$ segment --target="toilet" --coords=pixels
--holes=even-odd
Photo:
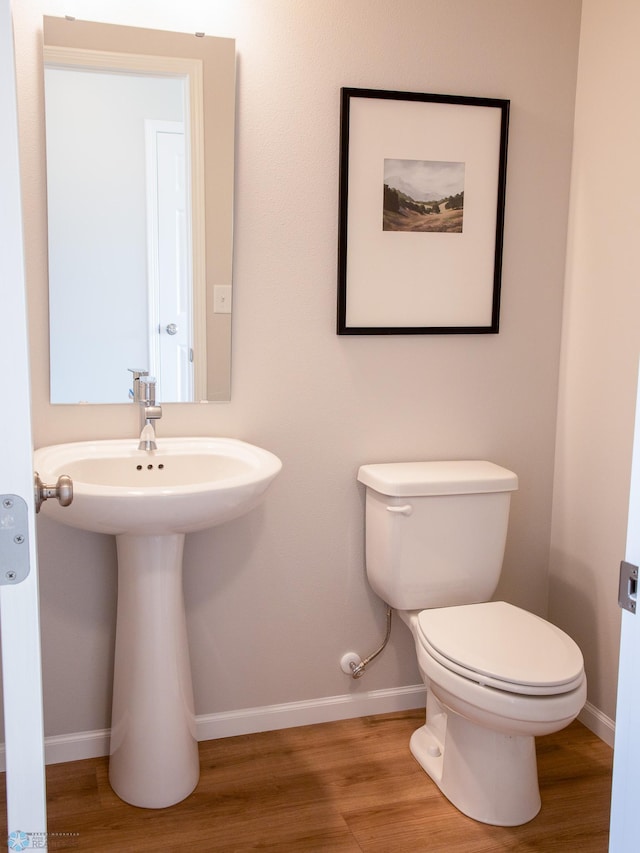
[[[410,737],[411,754],[456,808],[475,820],[494,825],[515,826],[533,819],[541,807],[534,738],[560,730],[574,720],[586,702],[586,682],[582,654],[573,640],[556,626],[509,603],[491,600],[499,580],[505,548],[511,493],[519,487],[516,474],[488,461],[428,461],[363,465],[357,479],[366,486],[366,571],[371,588],[390,606],[394,608],[413,634],[419,668],[427,689],[426,722]]]

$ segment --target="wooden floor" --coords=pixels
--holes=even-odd
[[[196,851],[234,853],[254,850],[293,853],[324,851],[331,853],[484,853],[490,851],[597,853],[607,852],[612,750],[577,722],[564,731],[538,740],[538,760],[543,809],[535,819],[522,827],[506,828],[483,825],[464,817],[445,799],[408,753],[409,734],[423,722],[423,710],[399,713],[204,742],[200,744],[201,778],[197,789],[186,801],[166,810],[139,809],[121,802],[107,784],[108,759],[100,758],[47,767],[49,838],[49,851],[74,850],[88,853],[162,851]]]

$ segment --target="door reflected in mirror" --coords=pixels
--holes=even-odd
[[[49,245],[50,370],[52,403],[116,403],[129,401],[129,367],[148,370],[156,379],[160,402],[230,399],[230,308],[235,78],[235,48],[232,40],[44,18],[44,45]]]

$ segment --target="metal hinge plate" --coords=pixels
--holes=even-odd
[[[30,569],[28,523],[28,510],[26,502],[20,496],[12,494],[0,495],[0,585],[15,585],[23,581],[28,576]]]
[[[622,561],[620,567],[619,589],[618,602],[620,607],[627,610],[632,613],[636,614],[637,600],[638,576],[638,567],[626,561]]]

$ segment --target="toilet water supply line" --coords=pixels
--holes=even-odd
[[[351,675],[353,679],[361,678],[364,673],[366,666],[380,654],[386,646],[390,638],[392,617],[392,608],[388,606],[387,613],[386,634],[382,643],[379,648],[363,660],[355,653],[351,652],[344,655],[340,662],[341,667],[344,672]]]

